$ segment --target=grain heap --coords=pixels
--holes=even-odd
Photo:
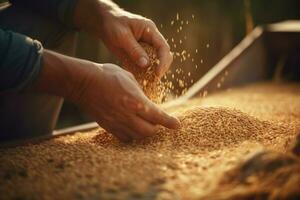
[[[149,58],[149,66],[145,68],[142,68],[138,66],[129,59],[127,58],[123,64],[124,68],[131,72],[135,77],[138,82],[142,88],[146,96],[150,99],[156,103],[161,103],[163,99],[164,95],[164,86],[163,84],[157,76],[155,72],[159,64],[159,60],[158,58],[156,49],[146,43],[141,42],[140,44],[146,52]]]
[[[280,143],[281,138],[287,136],[285,135],[286,131],[293,132],[294,130],[289,127],[282,124],[280,125],[267,121],[261,121],[254,117],[248,115],[235,109],[231,109],[220,107],[193,107],[195,108],[182,112],[178,117],[182,124],[183,129],[174,131],[161,128],[155,136],[142,141],[137,142],[136,144],[147,144],[152,147],[157,146],[164,149],[169,148],[182,151],[186,150],[195,149],[199,152],[202,150],[206,152],[210,150],[223,149],[227,147],[232,147],[246,141],[251,141],[251,140],[264,143],[264,145],[274,147],[274,143],[279,148],[285,148],[279,145],[286,145]]]
[[[220,179],[226,171],[233,169],[254,152],[265,150],[283,153],[288,150],[300,126],[299,114],[300,106],[300,85],[295,84],[277,85],[267,83],[234,90],[191,101],[186,104],[176,108],[177,115],[182,122],[182,130],[172,131],[161,128],[158,135],[141,142],[136,142],[132,144],[122,144],[110,135],[106,134],[102,129],[60,137],[40,143],[13,148],[0,149],[0,194],[3,199],[23,198],[30,199],[72,199],[199,199],[216,190]],[[274,93],[271,97],[268,93],[269,89]],[[300,148],[294,148],[293,152],[298,152]],[[245,109],[245,105],[251,106]]]
[[[273,121],[281,124],[284,123],[295,125],[300,129],[300,106],[295,106],[295,102],[300,95],[299,83],[287,83],[289,84],[279,83],[281,84],[273,83],[266,82],[264,83],[259,83],[250,85],[243,87],[237,88],[233,88],[225,91],[210,95],[204,98],[197,98],[189,101],[182,105],[178,107],[177,106],[169,109],[173,112],[181,113],[186,109],[190,109],[193,107],[201,105],[216,107],[220,107],[234,108],[257,118],[263,120]]]

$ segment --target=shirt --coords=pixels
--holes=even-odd
[[[26,87],[35,80],[38,75],[42,65],[42,56],[43,48],[41,43],[24,35],[7,30],[2,30],[0,24],[0,92],[11,91],[20,91]],[[33,12],[47,17],[54,18],[65,24],[66,26],[73,27],[73,15],[77,0],[10,0],[10,3],[16,6],[20,6]]]

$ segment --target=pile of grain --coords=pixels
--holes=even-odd
[[[155,72],[159,64],[159,60],[158,58],[156,49],[146,43],[141,42],[140,44],[146,52],[149,58],[149,63],[148,67],[144,68],[137,66],[134,62],[127,58],[124,62],[123,64],[124,68],[131,72],[135,77],[138,82],[142,88],[146,96],[150,99],[156,103],[161,103],[163,99],[164,95],[164,85],[161,81],[157,76]]]
[[[299,130],[300,128],[300,107],[297,102],[300,95],[299,83],[272,83],[266,82],[264,83],[259,83],[238,88],[232,88],[228,90],[214,94],[210,94],[204,98],[197,98],[186,102],[182,105],[171,108],[170,111],[180,113],[187,109],[201,105],[216,107],[221,107],[234,108],[262,120],[266,120],[275,122],[280,123],[285,123],[298,126]]]
[[[281,148],[281,145],[286,145],[280,143],[282,137],[289,137],[286,132],[292,133],[295,130],[287,125],[274,123],[267,121],[262,121],[254,117],[248,115],[235,109],[232,109],[220,107],[194,107],[193,109],[187,110],[181,113],[178,116],[182,124],[183,129],[177,130],[168,130],[162,127],[155,136],[136,143],[139,144],[146,144],[152,147],[158,145],[159,147],[175,149],[181,151],[193,149],[197,149],[197,153],[201,150],[205,151],[222,149],[235,146],[245,141],[254,141],[262,143],[267,146],[268,144],[274,148]]]
[[[0,150],[0,194],[3,199],[7,199],[23,197],[25,199],[63,199],[198,199],[205,196],[215,189],[224,173],[233,168],[246,159],[248,155],[259,150],[268,150],[284,152],[288,149],[300,126],[299,114],[300,104],[300,85],[292,84],[283,85],[262,84],[213,95],[205,99],[200,98],[176,108],[177,115],[182,122],[182,129],[175,131],[160,129],[158,135],[143,141],[132,144],[122,144],[101,129],[57,138],[37,144]],[[269,89],[274,93],[271,97],[268,93]],[[230,102],[235,105],[227,106]],[[297,147],[293,150],[297,152]]]

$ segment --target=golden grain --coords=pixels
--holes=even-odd
[[[159,128],[158,134],[143,141],[136,141],[132,144],[123,144],[101,129],[55,138],[41,143],[11,148],[0,148],[0,194],[2,199],[15,199],[19,197],[26,199],[144,199],[151,197],[157,199],[199,199],[214,189],[225,171],[232,169],[254,152],[267,149],[284,153],[293,141],[294,137],[300,129],[300,84],[281,84],[265,83],[213,94],[205,98],[197,98],[179,106],[170,108],[169,111],[178,116],[182,123],[182,128],[178,130],[168,130],[164,128]]]

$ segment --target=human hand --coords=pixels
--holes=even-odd
[[[141,139],[155,134],[157,130],[157,125],[162,125],[168,128],[176,129],[180,126],[179,121],[175,118],[170,116],[160,109],[145,96],[132,74],[113,64],[92,64],[86,77],[86,84],[78,90],[76,95],[72,97],[73,101],[80,106],[83,110],[94,118],[100,126],[123,141],[129,141],[132,139]]]
[[[141,67],[146,67],[149,63],[149,59],[146,53],[138,42],[145,42],[157,49],[158,53],[158,57],[160,62],[156,70],[156,75],[161,78],[169,68],[173,60],[173,57],[168,44],[163,36],[158,30],[154,22],[144,17],[130,13],[121,9],[110,1],[104,1],[83,0],[79,1],[75,15],[75,21],[78,25],[80,27],[101,38],[106,46],[122,61],[129,57],[136,64]]]

